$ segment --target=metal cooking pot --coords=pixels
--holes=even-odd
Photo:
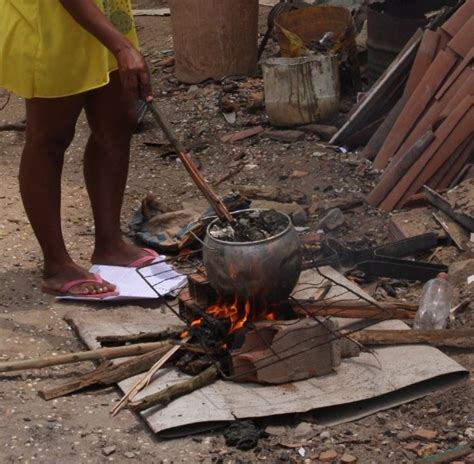
[[[302,267],[302,255],[300,241],[288,215],[279,212],[288,222],[287,228],[282,232],[272,237],[263,240],[251,242],[230,242],[214,238],[209,232],[218,219],[211,222],[207,228],[203,253],[204,263],[210,283],[220,296],[227,297],[236,297],[240,301],[250,301],[254,304],[268,304],[282,301],[288,297],[297,283]],[[240,214],[257,210],[245,210],[232,213],[236,217]]]

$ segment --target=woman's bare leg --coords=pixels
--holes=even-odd
[[[48,290],[58,290],[68,281],[93,277],[86,270],[75,264],[67,252],[62,233],[60,209],[61,201],[61,177],[65,151],[73,139],[76,122],[86,100],[84,94],[70,97],[48,99],[34,98],[26,101],[27,125],[25,146],[21,160],[19,178],[21,195],[26,212],[43,252],[44,258],[43,289]],[[109,284],[86,284],[77,286],[71,289],[71,293],[97,293],[115,288]]]
[[[103,264],[126,265],[136,259],[148,255],[143,250],[124,241],[121,233],[120,222],[121,211],[128,172],[131,138],[136,125],[136,101],[123,89],[117,72],[113,72],[109,85],[88,93],[85,108],[91,131],[91,135],[87,144],[84,165],[84,173],[94,215],[96,238],[95,248],[91,262]]]

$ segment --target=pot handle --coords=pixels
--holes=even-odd
[[[198,219],[198,220],[191,222],[188,226],[188,232],[192,235],[193,235],[195,239],[205,247],[211,251],[220,253],[220,250],[209,246],[199,237],[193,232],[192,227],[193,225],[208,219],[214,219],[218,217],[219,216],[206,216],[206,217]]]

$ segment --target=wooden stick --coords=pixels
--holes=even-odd
[[[86,361],[106,359],[112,359],[129,356],[142,354],[170,345],[164,342],[146,343],[119,347],[105,348],[62,355],[39,358],[17,361],[9,361],[0,363],[0,372],[10,372],[28,369],[35,369],[72,363]]]
[[[416,312],[417,306],[406,303],[396,303],[378,302],[380,307],[370,304],[364,301],[339,301],[322,300],[318,301],[309,301],[301,302],[301,306],[295,304],[294,309],[298,314],[304,315],[321,316],[325,317],[329,316],[346,318],[381,320],[394,319],[414,319]]]
[[[163,131],[173,147],[175,149],[178,156],[187,170],[195,184],[200,190],[211,205],[221,220],[235,225],[236,221],[232,216],[223,202],[215,193],[199,172],[193,163],[190,157],[186,152],[183,145],[177,138],[168,122],[157,106],[152,103],[148,103],[148,107],[154,118]]]
[[[474,348],[474,328],[469,329],[452,329],[430,330],[365,330],[351,334],[351,337],[363,344],[370,345],[394,345],[403,344],[426,343],[431,345],[440,346],[466,348]]]
[[[168,350],[150,369],[145,376],[141,377],[123,397],[111,411],[111,415],[114,416],[121,410],[144,388],[148,386],[153,377],[159,369],[165,365],[166,363],[181,347],[180,345],[177,345]],[[186,342],[190,340],[190,337],[186,337],[182,342]]]
[[[98,336],[96,340],[104,346],[118,346],[133,343],[141,343],[154,342],[169,339],[177,339],[185,329],[185,326],[178,328],[169,328],[165,330],[157,332],[144,332],[132,334],[120,335],[114,335]]]
[[[218,373],[216,365],[212,365],[197,376],[182,382],[178,383],[156,393],[145,397],[138,401],[129,404],[129,408],[135,412],[139,412],[157,405],[165,405],[178,398],[193,392],[212,383],[217,379]]]
[[[118,364],[114,364],[110,361],[105,362],[95,369],[71,381],[52,387],[47,387],[39,391],[39,395],[45,400],[49,400],[63,396],[83,389],[95,385],[111,385],[119,382],[125,379],[141,373],[150,369],[157,360],[167,351],[168,347],[163,347],[156,350],[137,356],[130,360]]]

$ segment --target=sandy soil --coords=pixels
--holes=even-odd
[[[38,388],[87,371],[93,364],[82,364],[0,376],[0,463],[91,463],[136,461],[146,463],[214,462],[237,463],[264,461],[271,462],[316,462],[320,451],[335,449],[341,454],[347,452],[359,458],[359,462],[413,462],[418,454],[405,448],[408,443],[421,440],[412,437],[418,426],[437,431],[438,437],[420,443],[418,450],[428,447],[427,453],[450,448],[473,441],[474,414],[472,404],[472,379],[451,390],[345,425],[329,428],[307,423],[297,428],[300,419],[296,418],[276,424],[282,426],[252,451],[242,452],[226,447],[221,431],[173,441],[159,441],[149,433],[145,425],[128,411],[110,419],[109,410],[119,397],[116,388],[89,391],[50,402],[44,401],[37,396]],[[218,108],[218,96],[222,93],[217,83],[195,87],[179,86],[169,70],[161,74],[154,73],[155,90],[160,104],[187,145],[192,146],[199,142],[205,147],[194,151],[206,178],[213,180],[224,174],[236,153],[245,152],[245,163],[255,167],[245,169],[229,182],[241,185],[275,185],[304,192],[312,205],[344,197],[360,197],[369,190],[377,175],[354,154],[344,154],[320,146],[312,139],[288,145],[266,140],[247,140],[234,145],[222,145],[218,137],[238,129],[245,123],[266,122],[264,114],[241,114],[234,128],[225,121]],[[16,132],[0,132],[0,139],[0,326],[0,360],[17,359],[78,350],[83,348],[62,317],[71,307],[39,293],[41,254],[22,208],[18,192],[17,175],[24,134]],[[183,169],[175,159],[158,157],[154,148],[145,147],[142,141],[160,139],[150,121],[146,121],[143,130],[133,140],[131,169],[123,211],[124,231],[134,209],[146,194],[153,192],[169,205],[176,206],[182,201],[196,197],[196,193]],[[63,187],[64,234],[71,254],[86,267],[92,248],[93,222],[81,173],[82,151],[89,131],[82,117],[76,137],[66,157]],[[379,243],[386,240],[386,217],[363,205],[346,212],[346,225],[334,234],[350,243]],[[160,51],[172,47],[169,18],[139,18],[138,25],[144,52],[153,64],[161,58]],[[13,96],[10,102],[0,114],[0,123],[21,121],[24,117],[23,103]],[[301,458],[296,449],[279,447],[276,443],[283,437],[292,443],[302,440],[301,429],[313,437],[305,443],[306,456]],[[451,351],[452,357],[472,372],[474,365],[473,354]],[[415,299],[419,293],[419,286],[412,286],[400,296]],[[472,314],[464,313],[457,325],[472,326]],[[162,6],[163,1],[136,1],[137,6]],[[304,178],[291,177],[294,170],[309,172]],[[232,184],[223,183],[219,193],[228,192]],[[449,260],[459,259],[456,251],[452,250]],[[107,447],[115,447],[110,455],[106,456]]]

